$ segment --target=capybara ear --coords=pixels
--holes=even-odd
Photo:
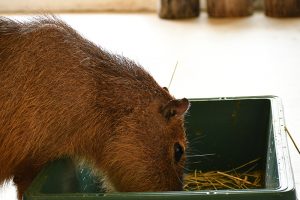
[[[178,99],[174,100],[170,100],[162,109],[161,111],[164,117],[168,120],[174,116],[177,115],[183,115],[188,109],[190,105],[188,100],[185,98],[179,100]]]
[[[169,92],[168,88],[167,87],[163,87],[164,90],[168,92]]]

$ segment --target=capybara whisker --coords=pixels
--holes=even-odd
[[[212,156],[217,155],[213,153],[211,154],[206,154],[192,155],[186,155],[187,158],[195,157],[199,157]]]

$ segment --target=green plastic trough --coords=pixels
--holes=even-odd
[[[24,200],[75,200],[134,199],[183,199],[190,200],[194,199],[207,200],[235,200],[239,199],[248,200],[297,200],[295,186],[288,150],[283,110],[281,102],[279,98],[274,96],[262,96],[260,97],[209,98],[201,99],[190,99],[191,103],[191,107],[186,119],[186,125],[187,133],[190,143],[191,151],[200,154],[213,154],[210,156],[190,159],[186,167],[192,170],[196,169],[204,171],[219,170],[229,170],[235,167],[257,158],[261,158],[255,169],[264,171],[264,180],[263,187],[258,189],[218,190],[206,190],[189,192],[185,191],[171,192],[118,193],[104,193],[101,188],[90,174],[88,169],[76,168],[70,160],[64,159],[53,162],[43,169],[26,192],[25,191]]]

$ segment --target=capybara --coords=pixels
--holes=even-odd
[[[61,20],[53,16],[43,16],[24,22],[17,21],[3,17],[0,18],[0,184],[12,178],[17,187],[19,200],[37,174],[48,162],[64,157],[83,160],[90,164],[95,171],[101,172],[110,190],[119,191],[173,191],[182,189],[182,178],[185,159],[186,140],[184,126],[184,115],[189,107],[189,102],[186,98],[176,99],[170,95],[168,90],[159,86],[152,76],[136,63],[122,56],[113,54],[85,39]]]

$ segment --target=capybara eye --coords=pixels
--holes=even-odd
[[[175,161],[176,163],[180,161],[182,156],[184,152],[183,148],[179,143],[175,143],[174,146],[174,155]]]

